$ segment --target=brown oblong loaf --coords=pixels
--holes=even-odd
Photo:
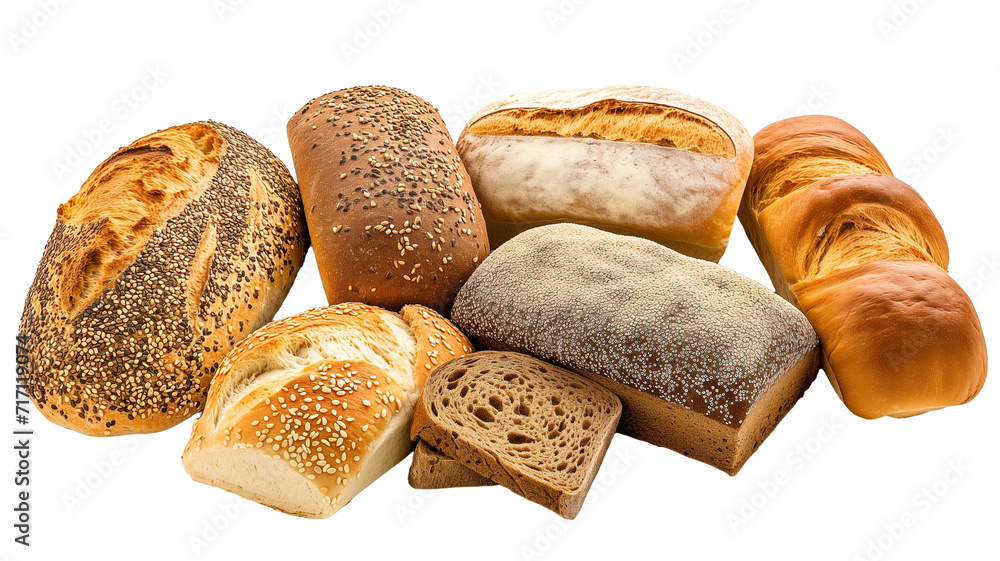
[[[411,452],[410,427],[415,404],[435,360],[443,362],[473,351],[470,342],[444,318],[424,306],[405,306],[400,314],[358,303],[345,303],[330,307],[314,309],[274,322],[253,333],[224,358],[210,390],[204,414],[196,422],[182,458],[185,469],[194,480],[213,485],[284,512],[310,518],[327,518]]]
[[[718,262],[725,250],[754,155],[751,136],[735,117],[716,105],[670,89],[637,86],[620,86],[603,88],[550,90],[513,94],[496,100],[474,115],[456,142],[482,204],[491,243],[494,249],[521,231],[543,224],[566,222],[585,224],[613,232],[644,237],[691,256]]]
[[[30,365],[26,388],[39,410],[53,422],[91,436],[151,432],[171,427],[202,409],[209,383],[221,359],[238,342],[273,317],[293,282],[309,243],[298,189],[284,165],[267,149],[243,133],[220,123],[208,121],[178,126],[150,134],[115,152],[91,174],[78,193],[58,209],[56,224],[46,246],[25,303],[20,332],[27,335]]]
[[[765,127],[755,137],[757,152],[739,216],[778,293],[800,308],[817,331],[823,348],[823,367],[839,396],[853,413],[865,418],[910,416],[971,400],[983,386],[987,369],[986,343],[977,314],[968,294],[948,275],[949,252],[943,229],[923,198],[910,186],[891,175],[891,170],[870,140],[852,126],[834,117],[817,115],[787,119]]]
[[[311,100],[288,121],[287,131],[316,259],[329,303],[360,301],[398,311],[405,304],[422,304],[447,314],[455,293],[490,250],[482,214],[472,184],[437,110],[427,102],[403,90],[381,86],[346,88]]]
[[[684,256],[652,241],[572,224],[554,224],[527,230],[496,249],[472,276],[456,297],[451,320],[484,348],[521,351],[571,369],[606,386],[621,398],[624,408],[617,431],[677,451],[734,475],[806,390],[818,372],[818,340],[803,313],[761,285],[717,264]]]
[[[457,358],[434,370],[421,393],[414,414],[411,434],[478,474],[570,519],[576,516],[595,477],[615,431],[622,409],[620,399],[603,387],[577,374],[521,353],[483,351]]]

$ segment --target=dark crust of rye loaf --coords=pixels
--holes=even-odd
[[[453,323],[489,349],[494,341],[566,367],[598,374],[738,430],[766,391],[818,346],[817,336],[801,312],[759,284],[721,266],[690,258],[644,239],[612,234],[580,225],[564,224],[537,227],[517,236],[484,261],[457,296],[452,313]]]
[[[411,433],[445,455],[455,459],[479,474],[567,518],[574,518],[579,511],[615,432],[622,409],[621,402],[611,391],[576,374],[524,354],[484,351],[451,360],[431,374],[417,403]]]
[[[189,159],[175,159],[176,139],[191,135],[206,157],[217,158],[217,169],[194,198],[161,214],[139,218],[132,226],[145,229],[146,242],[121,254],[93,252],[95,243],[120,235],[119,217],[100,216],[77,223],[64,219],[63,208],[47,243],[25,303],[21,326],[30,358],[26,389],[35,404],[51,421],[86,434],[99,435],[151,432],[171,427],[202,409],[211,378],[223,356],[239,341],[273,317],[301,265],[309,243],[298,190],[286,167],[267,149],[237,129],[208,120],[159,131],[117,151],[96,170],[80,192],[107,173],[152,206],[162,195],[145,177],[168,183],[181,181]],[[83,286],[84,303],[62,294],[64,284],[93,272],[100,281],[95,287]],[[95,257],[82,268],[72,269],[84,252]],[[121,274],[101,277],[106,267],[119,267]],[[153,160],[153,156],[169,158],[169,163]]]
[[[329,304],[353,300],[398,311],[405,304],[423,304],[447,315],[457,290],[490,251],[482,211],[467,172],[437,110],[423,99],[400,89],[382,86],[367,86],[340,90],[312,99],[288,121],[287,131],[315,253]]]
[[[467,467],[463,463],[448,456],[433,448],[424,441],[419,440],[413,453],[412,460],[408,476],[408,481],[411,487],[418,489],[435,489],[459,487],[492,486],[497,484]]]

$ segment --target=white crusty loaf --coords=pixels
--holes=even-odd
[[[421,306],[405,306],[400,314],[358,303],[347,303],[325,308],[315,309],[269,324],[246,339],[223,360],[208,396],[205,412],[195,424],[183,457],[183,465],[192,478],[288,513],[311,518],[327,518],[412,451],[409,433],[415,402],[428,375],[436,365],[472,351],[471,343],[438,313]]]
[[[637,237],[617,235],[581,225],[559,224],[530,229],[507,242],[488,257],[458,294],[451,314],[454,323],[485,348],[522,351],[581,373],[608,387],[620,397],[624,406],[618,431],[675,450],[734,475],[805,391],[818,372],[818,338],[801,312],[761,285],[717,264],[683,256],[658,244]]]
[[[550,90],[509,95],[490,104],[473,116],[456,144],[482,205],[491,244],[494,248],[528,228],[548,223],[571,222],[650,239],[691,256],[717,261],[724,253],[751,165],[754,147],[749,133],[732,115],[715,105],[669,89],[631,86],[603,88]]]
[[[167,429],[201,410],[211,378],[223,357],[236,343],[273,318],[295,278],[309,243],[298,188],[283,164],[268,150],[235,128],[209,121],[173,127],[146,136],[115,152],[93,172],[76,195],[59,207],[55,227],[49,239],[25,303],[20,332],[27,335],[30,362],[27,389],[38,409],[53,422],[91,436],[149,432]]]

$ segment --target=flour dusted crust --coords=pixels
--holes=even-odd
[[[550,223],[569,222],[591,225],[609,231],[642,236],[695,257],[717,261],[724,252],[753,157],[753,141],[739,122],[721,108],[685,94],[661,88],[625,86],[608,88],[530,92],[504,97],[475,114],[456,144],[478,192],[494,248],[529,227]]]
[[[645,239],[612,234],[580,225],[562,224],[536,228],[517,236],[489,257],[460,291],[451,316],[454,323],[487,348],[519,350],[607,381],[625,403],[620,431],[678,449],[734,474],[757,445],[741,449],[738,443],[752,431],[758,445],[810,383],[818,368],[816,356],[817,338],[803,314],[760,285],[721,266],[687,257]],[[710,447],[706,444],[716,438],[721,445]],[[701,434],[703,445],[694,444]]]
[[[201,410],[210,381],[221,359],[235,344],[273,317],[298,271],[309,243],[298,190],[286,167],[265,148],[235,128],[209,121],[174,127],[148,135],[115,152],[94,171],[74,197],[59,207],[56,224],[47,244],[25,303],[20,332],[27,335],[30,363],[27,390],[40,411],[53,422],[92,436],[161,431]]]

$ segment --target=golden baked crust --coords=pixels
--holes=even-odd
[[[865,418],[909,416],[968,401],[976,395],[984,382],[987,362],[985,341],[977,314],[967,295],[946,273],[950,254],[943,230],[924,200],[910,187],[893,176],[876,148],[857,129],[834,117],[810,116],[787,119],[766,127],[754,138],[758,151],[738,216],[778,293],[803,310],[822,341],[823,367],[838,394],[852,412]]]
[[[409,427],[415,401],[426,376],[417,352],[452,350],[456,357],[472,350],[466,339],[438,313],[422,306],[406,306],[400,314],[358,303],[346,303],[312,310],[267,324],[235,347],[222,362],[209,393],[204,415],[196,422],[183,455],[184,467],[195,480],[222,488],[290,514],[316,518],[329,517],[357,493],[410,452]]]
[[[870,419],[883,416],[906,417],[949,406],[964,404],[976,396],[984,383],[987,370],[986,346],[978,316],[968,295],[943,269],[931,263],[885,260],[845,268],[820,278],[796,283],[792,289],[803,311],[815,327],[826,355],[827,373],[835,379],[835,385],[848,408],[857,415]]]
[[[551,90],[521,93],[501,98],[476,113],[456,143],[482,203],[491,243],[494,248],[521,232],[542,225],[566,222],[588,225],[612,232],[645,237],[690,256],[718,262],[725,250],[753,157],[752,137],[734,117],[717,106],[685,94],[663,88],[620,86],[604,88]]]
[[[315,254],[329,303],[359,301],[397,311],[405,304],[423,304],[446,314],[458,289],[489,251],[483,216],[469,177],[437,111],[425,101],[403,90],[381,86],[343,89],[311,100],[289,120],[287,130]]]
[[[33,401],[48,419],[91,436],[151,432],[175,425],[201,409],[211,377],[223,356],[241,339],[274,316],[303,261],[308,242],[298,191],[286,167],[265,148],[235,128],[209,121],[170,128],[142,138],[117,151],[93,172],[79,192],[61,207],[26,301],[20,331],[29,337],[30,368],[27,387]]]

